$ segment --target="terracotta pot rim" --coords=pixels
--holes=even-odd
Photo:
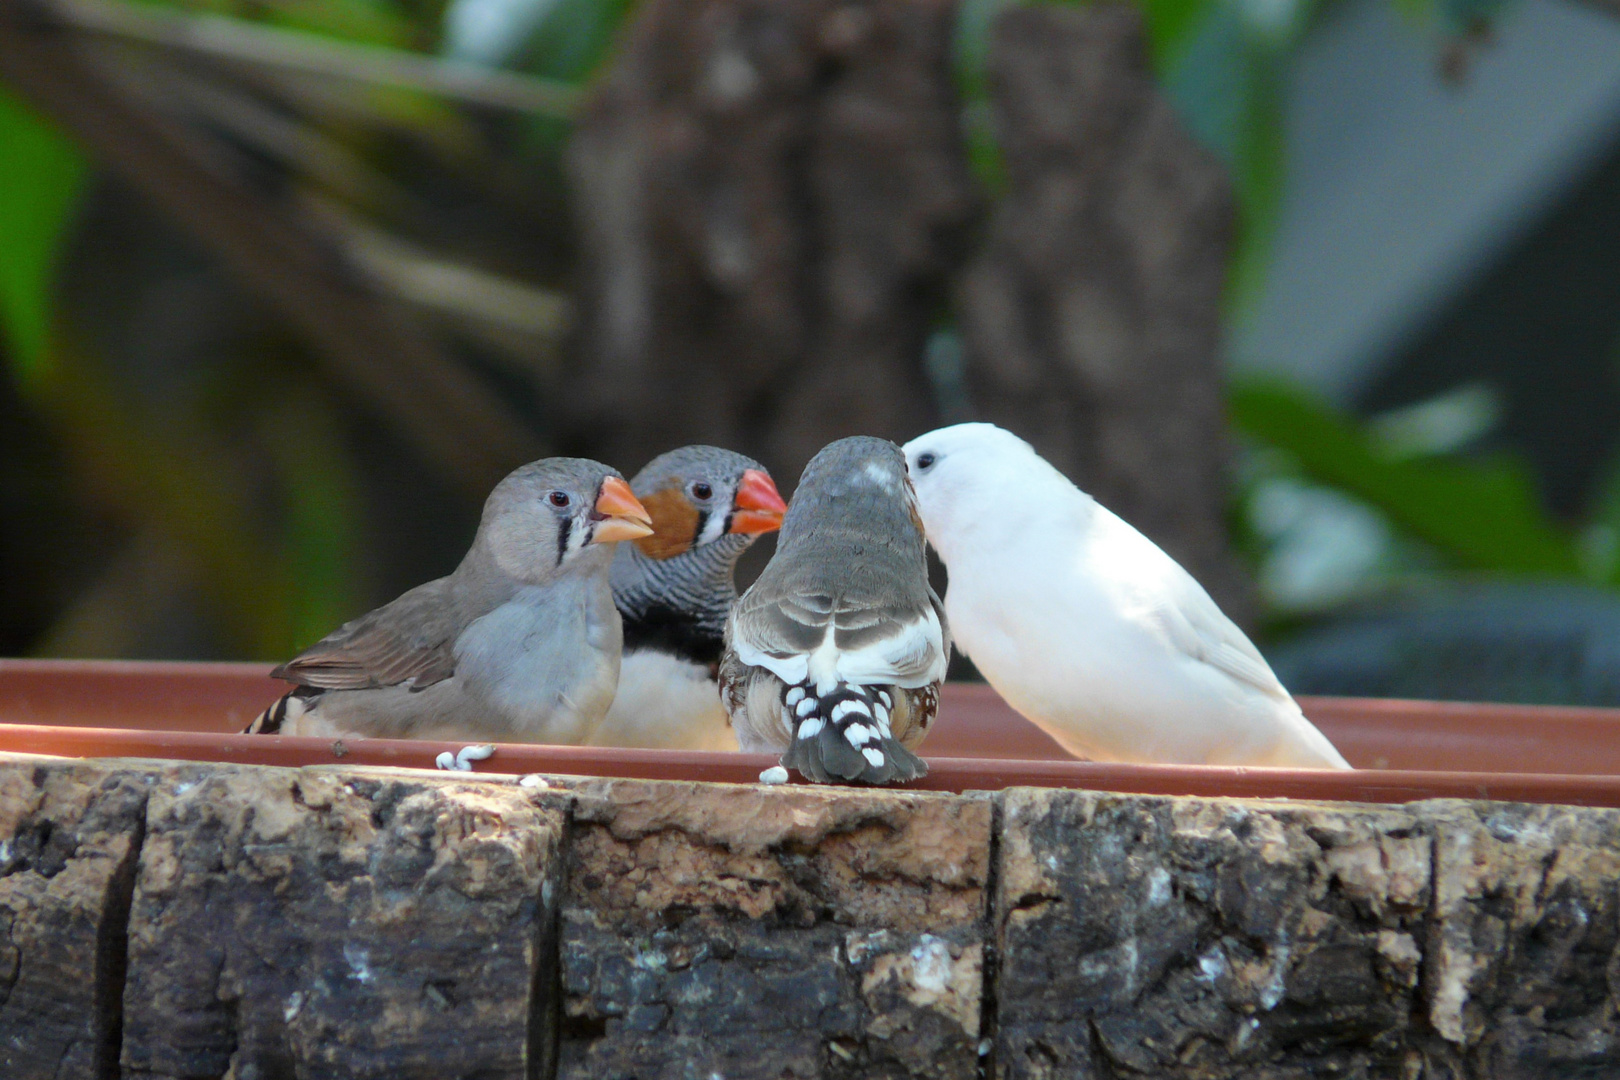
[[[1016,786],[1064,787],[1137,793],[1395,803],[1434,798],[1491,799],[1620,807],[1620,710],[1363,699],[1300,698],[1304,710],[1363,768],[1350,772],[1219,766],[1114,764],[1073,760],[981,683],[948,685],[939,723],[924,748],[931,775],[907,789],[937,791],[995,790]],[[365,739],[333,740],[231,734],[286,688],[267,677],[269,664],[243,663],[36,660],[0,660],[0,751],[80,757],[153,758],[292,766],[339,764],[432,768],[437,754],[463,744],[433,741]],[[477,774],[545,774],[754,783],[772,759],[757,755],[502,743],[492,759],[474,765]]]

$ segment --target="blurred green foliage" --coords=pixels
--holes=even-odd
[[[0,175],[0,326],[17,376],[26,382],[38,378],[46,360],[53,309],[53,284],[63,242],[83,194],[88,168],[85,158],[68,139],[11,94],[0,88]]]
[[[1413,459],[1391,451],[1361,424],[1292,387],[1272,382],[1239,382],[1229,394],[1230,415],[1236,430],[1263,445],[1287,453],[1306,476],[1364,501],[1382,512],[1396,527],[1423,541],[1459,570],[1553,577],[1585,576],[1574,535],[1550,519],[1538,499],[1531,474],[1521,462],[1503,453],[1471,459],[1455,456]]]
[[[93,497],[113,507],[132,531],[154,522],[183,553],[234,652],[276,658],[308,643],[368,604],[359,469],[341,436],[343,400],[311,379],[301,383],[274,367],[275,393],[201,385],[196,400],[156,409],[132,394],[88,342],[59,334],[55,275],[88,187],[88,165],[75,147],[25,106],[0,90],[0,341],[17,383],[60,434]],[[1304,482],[1342,494],[1427,552],[1443,571],[1594,579],[1620,588],[1620,464],[1580,532],[1548,518],[1527,469],[1506,455],[1404,453],[1379,431],[1281,384],[1243,384],[1233,387],[1230,412],[1237,430]],[[1232,169],[1241,209],[1241,237],[1231,280],[1232,304],[1241,304],[1261,278],[1283,180],[1282,94],[1293,52],[1328,0],[1143,0],[1153,67],[1191,129]],[[354,183],[346,190],[319,176],[301,177],[363,218],[409,202],[387,170],[422,158],[376,131],[407,132],[453,159],[493,130],[498,145],[523,151],[534,171],[472,166],[492,188],[507,185],[543,208],[558,205],[567,121],[540,115],[474,121],[426,92],[370,85],[348,91],[375,125],[356,122],[354,110],[302,116],[304,145],[342,148]],[[265,24],[389,50],[456,54],[446,34],[447,9],[463,0],[127,0],[134,3]],[[522,39],[501,43],[502,63],[519,71],[581,87],[600,71],[635,0],[531,0],[526,17],[512,21]],[[972,168],[993,196],[1006,183],[988,104],[985,65],[993,17],[1013,0],[961,0],[953,52]],[[1419,30],[1444,38],[1473,33],[1495,11],[1495,0],[1394,0]]]

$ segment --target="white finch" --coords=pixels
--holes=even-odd
[[[926,551],[900,449],[886,440],[856,436],[831,443],[808,463],[785,516],[774,558],[732,610],[720,672],[722,695],[743,751],[781,753],[781,763],[818,783],[852,779],[877,784],[925,776],[926,764],[912,753],[933,720],[950,652],[942,605],[927,582]]]
[[[759,536],[779,528],[786,506],[767,472],[755,461],[730,451],[708,446],[689,446],[663,454],[644,467],[631,481],[632,490],[650,513],[653,534],[619,546],[611,571],[614,598],[624,622],[624,649],[617,694],[606,718],[589,739],[592,745],[708,750],[737,750],[737,739],[721,705],[717,677],[726,619],[737,596],[734,574],[738,559]]]
[[[621,656],[621,621],[613,603],[608,574],[615,542],[650,535],[649,515],[617,472],[590,460],[552,457],[523,466],[504,479],[489,496],[472,547],[456,570],[344,625],[271,674],[299,685],[253,722],[248,732],[296,735],[426,738],[582,743],[602,719],[614,696]]]
[[[949,577],[945,606],[960,647],[1008,703],[1077,756],[1099,761],[1349,768],[1343,757],[1305,717],[1251,642],[1186,571],[1150,540],[1077,488],[1022,440],[993,424],[973,423],[943,428],[911,440],[904,449],[926,535],[944,561]]]

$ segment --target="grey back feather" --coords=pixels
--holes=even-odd
[[[768,655],[783,657],[815,649],[831,621],[839,649],[854,650],[894,634],[898,628],[924,617],[931,606],[943,622],[943,608],[927,581],[925,542],[916,520],[903,456],[896,444],[872,437],[851,437],[829,444],[808,463],[785,515],[775,556],[734,610],[734,632]]]

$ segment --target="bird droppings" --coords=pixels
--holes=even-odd
[[[352,977],[363,984],[371,983],[375,978],[369,963],[369,955],[364,949],[352,944],[344,944],[343,949],[343,955],[350,968]]]
[[[762,771],[759,778],[761,784],[773,786],[786,784],[789,778],[788,770],[784,766],[777,765]]]
[[[473,762],[487,760],[495,754],[496,748],[490,744],[477,744],[463,747],[453,754],[448,751],[440,753],[434,761],[440,770],[454,771],[473,771]]]
[[[533,790],[545,790],[549,788],[549,782],[543,777],[538,774],[529,774],[522,777],[518,782],[521,787]]]
[[[925,933],[910,952],[915,965],[914,982],[918,989],[937,995],[944,992],[951,972],[951,955],[947,944],[940,939]]]
[[[1273,948],[1271,957],[1268,976],[1262,985],[1259,997],[1260,1006],[1267,1011],[1273,1010],[1283,998],[1286,988],[1286,977],[1290,955],[1290,948],[1284,939]]]
[[[1229,970],[1224,952],[1220,944],[1216,943],[1198,959],[1199,980],[1208,983],[1213,983]]]
[[[1147,875],[1147,887],[1146,904],[1151,907],[1159,907],[1169,902],[1171,895],[1171,877],[1168,871],[1161,867],[1156,867]]]

